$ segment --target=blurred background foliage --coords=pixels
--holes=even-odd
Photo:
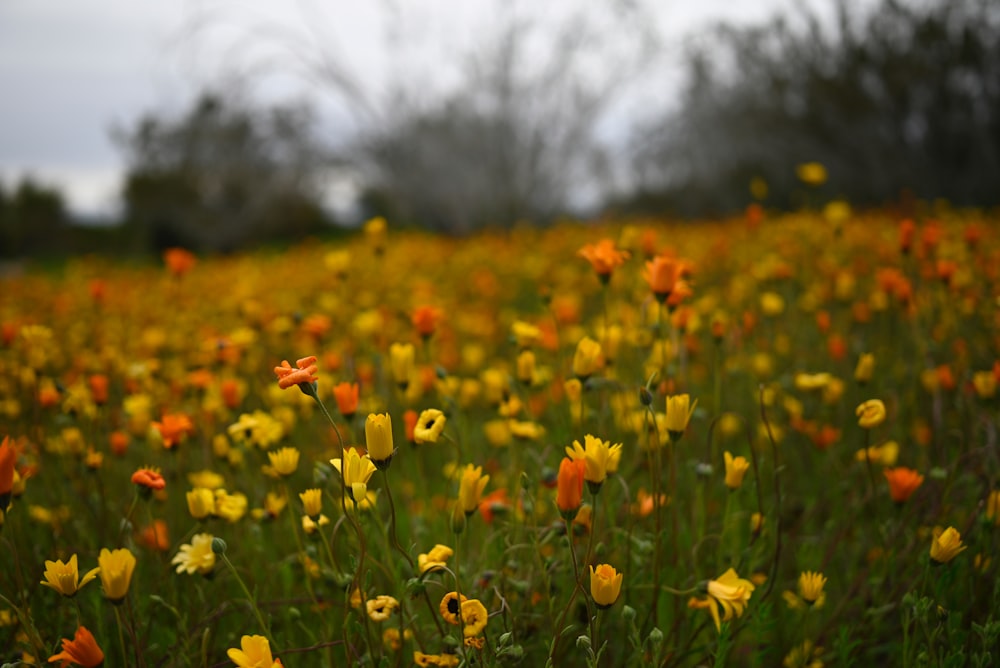
[[[719,25],[686,44],[683,91],[671,108],[645,108],[625,120],[628,138],[616,143],[601,133],[624,85],[667,86],[650,65],[664,49],[638,3],[610,2],[602,15],[585,8],[555,29],[510,12],[464,56],[457,85],[437,93],[420,81],[401,80],[379,100],[330,54],[308,52],[303,65],[321,92],[342,98],[355,114],[348,141],[330,142],[307,103],[262,106],[240,83],[221,82],[178,117],[155,110],[112,133],[128,162],[120,224],[85,230],[73,225],[59,193],[33,183],[0,184],[1,255],[7,259],[50,253],[105,251],[147,253],[178,245],[204,252],[229,252],[264,242],[336,233],[340,228],[323,195],[332,180],[348,177],[358,192],[355,219],[383,215],[399,226],[418,226],[456,234],[528,221],[543,225],[563,215],[640,214],[706,218],[739,212],[755,198],[768,208],[789,209],[842,197],[861,207],[943,198],[958,206],[994,206],[1000,196],[1000,5],[993,0],[880,0],[862,10],[846,0],[838,0],[832,21],[805,7],[756,26]],[[810,186],[796,177],[795,166],[807,162],[824,164],[829,178]]]

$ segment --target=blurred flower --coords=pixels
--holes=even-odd
[[[164,414],[160,422],[152,422],[152,426],[158,431],[161,437],[163,446],[168,449],[179,443],[185,435],[191,435],[194,431],[194,424],[188,416],[182,413],[175,414]]]
[[[409,409],[403,413],[404,428],[406,437],[408,442],[415,443],[415,430],[419,419],[419,415],[416,411]]]
[[[745,457],[741,456],[733,457],[730,452],[724,451],[725,473],[725,484],[731,490],[738,490],[742,485],[745,474],[750,467],[750,463]]]
[[[734,569],[730,568],[721,576],[715,580],[711,580],[704,584],[707,597],[703,599],[691,598],[688,603],[689,608],[697,608],[708,609],[717,627],[717,631],[721,631],[721,622],[740,617],[745,609],[755,587],[749,580],[741,579]]]
[[[578,255],[586,259],[590,264],[602,283],[607,283],[615,268],[623,264],[629,257],[628,251],[617,249],[614,240],[604,237],[595,244],[587,244],[578,251]]]
[[[345,489],[352,500],[358,503],[365,498],[367,491],[367,484],[376,468],[369,455],[360,456],[355,448],[347,448],[344,453],[344,457],[330,460],[330,462],[341,474]],[[346,459],[346,465],[344,465],[343,459]]]
[[[809,162],[797,165],[795,171],[798,179],[807,185],[814,186],[819,186],[826,182],[827,178],[827,170],[820,162]]]
[[[875,364],[875,359],[873,354],[869,353],[865,353],[860,356],[855,369],[854,378],[859,384],[863,385],[869,382],[872,378]]]
[[[193,536],[190,543],[181,545],[178,552],[171,561],[172,565],[177,565],[176,572],[180,573],[208,575],[213,571],[216,561],[216,555],[212,549],[213,535],[208,533],[200,533]]]
[[[121,604],[127,595],[132,577],[136,564],[136,558],[128,549],[122,548],[111,551],[104,547],[99,554],[98,561],[100,569],[99,573],[105,596],[115,605]]]
[[[794,376],[794,384],[796,388],[801,391],[807,391],[820,390],[826,387],[829,383],[832,377],[828,372],[813,374],[799,373]]]
[[[316,365],[317,358],[313,355],[299,359],[296,363],[297,369],[293,369],[290,365],[287,360],[283,360],[280,366],[274,368],[274,371],[277,376],[279,388],[284,389],[294,386],[310,385],[318,381],[317,373],[318,369]]]
[[[62,651],[48,658],[49,663],[60,661],[62,667],[70,663],[86,668],[96,668],[103,664],[105,656],[92,634],[83,626],[78,626],[73,640],[62,639]]]
[[[306,535],[312,535],[322,527],[327,525],[331,522],[326,515],[321,514],[314,518],[313,518],[308,515],[303,515],[301,520],[302,528]],[[354,505],[352,500],[348,498],[346,501],[349,507]]]
[[[511,334],[520,349],[532,347],[538,343],[542,336],[542,332],[539,327],[523,321],[515,321],[511,327]]]
[[[601,363],[601,347],[600,343],[589,337],[584,337],[577,345],[573,360],[572,369],[575,376],[582,381],[585,380],[600,369]]]
[[[891,498],[898,504],[905,503],[910,497],[923,482],[924,476],[920,474],[916,471],[905,467],[899,467],[897,468],[884,470],[884,475],[887,480],[889,485]]]
[[[991,399],[996,395],[997,385],[997,380],[995,374],[991,371],[974,372],[972,379],[973,387],[978,397],[982,399]]]
[[[196,263],[196,258],[194,254],[185,249],[177,247],[165,249],[163,255],[163,259],[170,273],[176,277],[180,277],[192,269]]]
[[[293,447],[285,447],[275,451],[267,453],[270,464],[270,469],[278,476],[286,477],[292,475],[297,468],[300,457],[300,453],[298,449]]]
[[[1000,527],[1000,490],[992,490],[989,494],[986,500],[986,505],[984,513],[984,517],[991,522]]]
[[[143,491],[150,493],[154,491],[165,489],[166,483],[158,468],[144,467],[137,470],[131,477],[131,482],[135,484]]]
[[[390,355],[390,367],[393,380],[401,390],[405,390],[409,384],[411,376],[414,370],[415,351],[413,345],[409,343],[393,343],[390,347],[389,351]]]
[[[632,514],[640,517],[647,517],[655,510],[656,504],[656,500],[655,496],[647,492],[644,488],[640,488],[636,495],[636,501],[630,505],[630,510]],[[659,506],[665,506],[668,502],[668,498],[666,494],[660,494],[659,499]]]
[[[0,512],[7,510],[11,498],[15,472],[16,454],[13,444],[9,436],[5,436],[0,446]]]
[[[304,511],[306,515],[314,520],[322,513],[322,503],[323,497],[321,489],[315,488],[308,489],[298,495],[303,505]]]
[[[857,451],[855,457],[856,461],[861,462],[865,462],[870,458],[871,462],[880,464],[885,467],[890,467],[894,465],[898,459],[899,449],[899,444],[895,441],[888,441],[880,445],[868,447],[867,451],[862,448]]]
[[[883,423],[886,417],[886,409],[884,403],[880,400],[876,399],[872,399],[864,402],[857,407],[856,414],[859,418],[858,425],[865,429],[871,429]]]
[[[420,651],[414,651],[413,658],[414,663],[421,668],[431,667],[448,668],[456,668],[460,663],[459,657],[455,654],[451,654],[445,653],[433,655],[426,654]]]
[[[247,509],[248,503],[247,497],[241,493],[230,494],[224,489],[217,489],[215,492],[215,515],[231,523],[239,521],[245,514]]]
[[[647,261],[643,272],[643,276],[657,300],[661,303],[666,302],[682,279],[689,273],[691,266],[686,261],[664,256],[656,256],[652,260]]]
[[[164,552],[170,548],[168,529],[166,522],[160,519],[155,519],[153,523],[145,527],[139,532],[138,538],[138,542],[149,549]]]
[[[374,621],[379,622],[389,619],[393,611],[399,607],[399,603],[394,597],[386,595],[381,595],[366,601],[366,608],[368,616]]]
[[[390,417],[388,413],[378,414],[368,414],[365,425],[366,443],[368,454],[377,468],[387,468],[395,452],[393,441],[392,426]]]
[[[679,441],[682,437],[694,412],[697,405],[697,399],[692,405],[689,394],[680,394],[666,397],[666,424],[668,432],[672,440]]]
[[[490,479],[489,475],[482,475],[482,467],[477,467],[469,463],[462,471],[459,488],[458,503],[464,512],[466,516],[473,514],[478,508],[484,490]]]
[[[813,642],[809,640],[805,640],[802,644],[794,647],[785,657],[782,664],[783,668],[824,668],[824,664],[820,657],[823,653],[823,647],[815,646]]]
[[[434,307],[428,306],[420,306],[415,309],[411,317],[411,321],[418,334],[424,339],[431,337],[435,332],[438,322],[441,318],[442,314],[440,310]]]
[[[948,563],[953,559],[961,552],[967,548],[962,542],[961,537],[958,531],[951,526],[942,532],[939,528],[934,532],[934,536],[930,550],[930,557],[934,564],[938,565]]]
[[[618,572],[611,566],[607,564],[599,564],[596,569],[591,564],[590,569],[590,582],[591,594],[597,606],[601,609],[610,608],[618,600],[623,580],[623,574]]]
[[[252,636],[244,635],[241,639],[241,649],[230,648],[226,651],[229,659],[233,661],[238,668],[283,668],[280,659],[274,659],[268,641],[265,637],[257,635]]]
[[[468,638],[479,635],[486,628],[488,621],[488,612],[483,604],[477,599],[468,599],[461,602],[461,613],[463,625],[463,635]]]
[[[85,574],[81,581],[79,578],[77,556],[74,553],[66,564],[60,560],[54,561],[45,561],[45,570],[41,584],[55,590],[65,597],[73,597],[85,585],[96,578],[100,570],[99,567],[92,569]]]
[[[436,443],[444,429],[447,419],[443,412],[437,409],[427,409],[421,412],[414,429],[414,436],[415,442],[419,444],[426,443]]]
[[[359,387],[357,383],[340,382],[333,387],[333,394],[340,413],[345,419],[350,420],[357,411],[359,400]]]
[[[797,593],[785,590],[783,596],[790,609],[800,610],[810,607],[822,608],[826,598],[824,587],[827,580],[822,573],[807,571],[800,574],[797,585]]]
[[[772,292],[764,292],[760,297],[761,311],[766,315],[770,317],[775,317],[782,314],[785,309],[785,301],[778,293]]]

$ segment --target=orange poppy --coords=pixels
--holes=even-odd
[[[161,422],[153,422],[152,425],[160,434],[165,448],[170,449],[180,442],[181,438],[185,435],[193,433],[194,429],[194,425],[188,416],[182,413],[175,414],[164,414]]]
[[[569,520],[573,519],[579,510],[582,503],[586,463],[583,458],[575,460],[566,457],[561,461],[557,481],[557,495],[556,502],[562,516]]]
[[[441,311],[435,307],[427,306],[420,306],[415,309],[411,317],[411,321],[420,336],[424,338],[428,338],[434,334],[438,322],[441,318]]]
[[[578,251],[578,255],[588,260],[602,282],[606,283],[609,279],[615,268],[623,264],[629,257],[628,251],[617,249],[614,241],[608,238],[603,238],[595,244],[587,244]]]
[[[164,262],[171,273],[178,277],[188,272],[196,264],[196,257],[191,252],[181,248],[170,248],[165,251],[163,255]]]
[[[95,374],[88,377],[88,382],[92,397],[95,403],[102,405],[108,402],[108,393],[109,381],[106,375],[100,374]]]
[[[293,369],[290,365],[287,360],[283,360],[281,366],[275,367],[274,370],[278,378],[278,384],[281,389],[287,389],[293,386],[313,383],[318,381],[316,361],[318,359],[314,356],[307,356],[296,361],[297,369]]]
[[[653,293],[661,303],[667,300],[676,287],[678,282],[690,273],[691,266],[688,262],[675,258],[660,255],[647,262],[643,274]]]
[[[156,519],[151,526],[144,527],[139,535],[139,542],[145,546],[151,549],[163,552],[169,550],[171,546],[169,538],[167,523],[162,520]]]

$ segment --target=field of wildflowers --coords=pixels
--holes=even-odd
[[[96,666],[721,666],[995,666],[1000,632],[998,407],[1000,371],[1000,245],[990,217],[946,211],[914,221],[833,211],[767,217],[753,209],[745,219],[688,226],[649,220],[484,234],[464,241],[395,231],[376,219],[351,241],[216,259],[171,250],[158,268],[87,259],[0,282],[0,663]]]

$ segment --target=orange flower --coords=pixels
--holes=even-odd
[[[113,453],[118,456],[124,456],[128,449],[129,443],[129,437],[125,432],[119,431],[113,431],[110,436],[110,448]]]
[[[487,524],[492,524],[495,514],[505,512],[509,509],[511,505],[509,501],[506,487],[502,487],[483,498],[479,504],[478,508],[481,515]]]
[[[582,503],[584,481],[585,477],[586,462],[582,458],[574,460],[567,457],[561,461],[557,481],[557,493],[556,504],[565,519],[572,520],[576,515]]]
[[[164,489],[166,485],[165,481],[159,470],[155,468],[144,467],[137,470],[132,476],[131,480],[134,484],[151,491]]]
[[[293,386],[300,386],[314,383],[318,380],[316,363],[317,359],[315,356],[307,356],[296,361],[297,369],[293,369],[290,365],[287,360],[283,360],[281,366],[275,367],[274,370],[278,378],[278,384],[281,389],[287,389]]]
[[[676,287],[678,282],[690,273],[690,264],[685,261],[660,255],[647,262],[643,274],[653,293],[661,303],[667,300]]]
[[[108,391],[109,381],[106,375],[99,374],[95,374],[88,377],[88,382],[92,397],[96,404],[102,405],[108,402]]]
[[[359,387],[357,383],[342,382],[333,387],[333,393],[340,412],[344,417],[349,419],[356,413],[359,401]]]
[[[220,391],[223,401],[227,408],[232,409],[236,409],[242,401],[242,389],[238,381],[234,379],[225,379],[220,384]]]
[[[71,663],[87,668],[95,668],[103,663],[105,657],[103,652],[90,632],[84,626],[78,626],[73,640],[63,639],[61,652],[48,658],[49,664],[60,660],[62,668],[64,668]]]
[[[415,431],[419,418],[419,414],[414,410],[410,409],[404,412],[403,417],[406,438],[411,444],[415,443]]]
[[[165,251],[163,255],[164,262],[171,273],[178,277],[188,272],[196,264],[196,257],[190,252],[181,248],[170,248]]]
[[[182,413],[164,414],[161,422],[153,422],[152,425],[160,434],[165,448],[170,449],[180,442],[181,438],[185,435],[193,433],[194,429],[194,425],[188,416]]]
[[[888,482],[890,490],[890,494],[894,502],[900,504],[905,502],[923,482],[924,476],[920,474],[916,471],[905,467],[900,467],[892,469],[885,469],[884,474]]]
[[[420,306],[415,309],[411,317],[411,321],[420,336],[426,339],[433,335],[436,329],[437,324],[442,315],[439,309],[429,306]]]
[[[623,264],[629,256],[628,251],[618,250],[614,241],[608,238],[603,238],[595,244],[587,244],[578,251],[578,255],[588,260],[602,282],[607,283],[615,268]]]
[[[900,249],[903,254],[908,254],[911,250],[916,229],[915,223],[911,219],[906,219],[901,222],[899,228],[899,243]]]
[[[171,545],[169,539],[167,524],[163,520],[157,519],[153,524],[144,528],[139,535],[139,542],[150,549],[164,552],[170,549]]]
[[[12,492],[14,476],[14,470],[16,458],[16,453],[10,438],[5,436],[0,446],[0,511],[5,511],[9,504]]]

